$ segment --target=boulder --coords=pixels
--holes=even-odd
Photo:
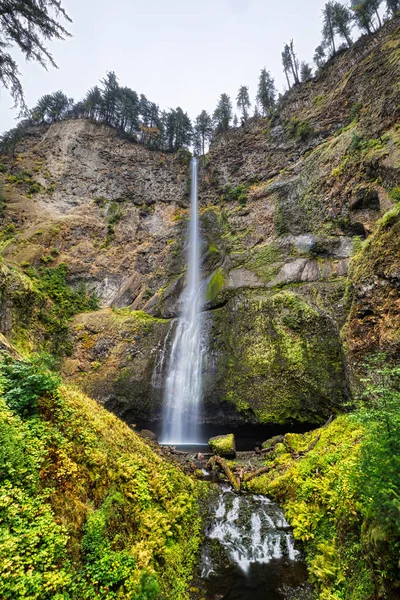
[[[153,432],[149,430],[145,429],[144,429],[140,431],[140,435],[144,438],[151,441],[157,441],[157,435]]]
[[[235,458],[236,454],[235,441],[234,434],[228,434],[226,435],[221,435],[210,438],[208,442],[209,447],[212,452],[217,455],[222,457],[229,458]]]
[[[262,448],[268,450],[266,449],[271,449],[275,447],[278,443],[283,443],[284,441],[284,435],[276,435],[262,443]]]

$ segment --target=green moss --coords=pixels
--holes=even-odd
[[[197,500],[201,486],[156,454],[127,426],[86,396],[65,386],[54,387],[52,375],[33,363],[10,362],[7,370],[1,372],[0,425],[0,465],[2,476],[0,483],[1,532],[0,543],[0,596],[6,600],[19,597],[48,599],[63,598],[124,599],[139,598],[154,600],[160,596],[185,600],[200,540],[200,523]],[[13,413],[10,396],[32,379],[45,384],[35,397],[36,411],[29,417]],[[35,392],[25,385],[26,398]]]
[[[278,273],[280,266],[276,264],[282,259],[282,252],[277,244],[273,243],[262,246],[258,246],[252,250],[250,260],[244,264],[247,268],[253,271],[266,282],[268,282]]]
[[[209,282],[207,286],[206,293],[206,301],[209,302],[213,301],[216,298],[223,288],[225,283],[223,269],[219,268],[214,274]]]
[[[223,192],[221,199],[227,201],[239,201],[240,205],[245,205],[247,200],[248,192],[252,184],[240,184],[234,187],[230,185],[225,186]]]
[[[314,126],[309,122],[293,117],[289,122],[286,127],[286,131],[289,136],[301,141],[305,141],[314,134]]]
[[[236,455],[234,434],[223,435],[214,437],[209,439],[208,444],[211,451],[215,454],[222,457],[227,457],[234,458]]]
[[[292,292],[282,292],[261,295],[255,292],[249,293],[214,315],[214,327],[212,333],[212,350],[220,356],[217,390],[221,390],[221,399],[234,403],[238,410],[252,410],[261,423],[289,423],[294,421],[317,422],[324,420],[332,411],[337,410],[346,397],[346,390],[343,384],[344,378],[342,350],[338,336],[328,316],[314,308]]]
[[[381,371],[369,363],[370,378],[363,395],[364,399],[353,414],[339,417],[323,428],[303,434],[286,434],[285,441],[266,461],[269,471],[245,485],[251,492],[267,494],[282,503],[286,517],[292,526],[295,538],[305,543],[306,558],[312,582],[316,585],[319,598],[333,600],[367,600],[372,597],[396,597],[397,584],[397,549],[400,542],[398,527],[398,506],[394,489],[398,489],[399,479],[398,463],[400,450],[398,434],[400,430],[398,381],[399,367],[388,368],[385,358]]]

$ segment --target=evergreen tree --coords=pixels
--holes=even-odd
[[[205,151],[205,146],[211,139],[213,131],[212,124],[212,120],[209,114],[204,110],[200,114],[196,119],[194,127],[194,140],[198,142],[198,147],[196,150],[196,143],[195,148],[196,154],[200,154],[204,155]]]
[[[142,124],[146,127],[150,127],[151,116],[151,112],[150,103],[144,94],[140,94],[139,111]]]
[[[139,130],[139,98],[136,92],[127,87],[119,88],[117,96],[117,103],[116,107],[118,123],[118,128],[130,135]]]
[[[355,20],[359,28],[369,34],[371,34],[375,29],[373,21],[374,15],[378,15],[378,21],[381,25],[378,10],[382,0],[351,0],[351,7],[353,11]]]
[[[217,134],[218,133],[224,132],[228,131],[232,117],[232,104],[229,96],[224,92],[220,97],[218,104],[215,110],[213,115],[213,119]]]
[[[237,103],[237,107],[241,112],[243,122],[247,121],[248,117],[248,112],[251,105],[249,94],[249,88],[246,86],[241,86],[236,99]]]
[[[102,107],[102,95],[100,90],[98,86],[95,86],[88,91],[84,100],[85,115],[94,120],[99,120],[101,115]]]
[[[238,126],[238,118],[236,113],[234,114],[233,123],[233,127],[237,128]]]
[[[323,30],[322,28],[323,43],[327,46],[331,47],[332,54],[336,53],[335,41],[334,36],[335,36],[334,25],[334,2],[331,0],[326,3],[323,9]]]
[[[13,158],[15,155],[15,150],[18,143],[22,138],[25,127],[25,124],[22,122],[15,127],[8,131],[3,133],[0,137],[0,155],[11,155]]]
[[[167,149],[170,151],[176,151],[183,147],[187,147],[190,145],[192,138],[192,126],[189,116],[179,107],[175,110],[171,109],[167,115],[166,124],[166,133]]]
[[[101,82],[103,86],[102,92],[101,115],[101,119],[107,124],[118,126],[117,117],[117,107],[119,95],[119,84],[115,72],[107,72],[105,78]]]
[[[351,30],[352,16],[350,10],[340,2],[336,1],[332,3],[332,11],[333,27],[336,34],[345,39],[348,46],[352,47]]]
[[[275,105],[275,96],[276,92],[273,79],[268,71],[264,67],[260,74],[258,87],[256,99],[258,104],[261,108],[263,116],[270,115]]]
[[[294,51],[293,39],[292,41],[291,39],[290,44],[285,44],[284,49],[281,55],[282,59],[282,63],[288,84],[289,89],[291,88],[290,75],[293,77],[294,84],[299,84],[298,60]]]
[[[69,111],[73,105],[73,100],[69,98],[60,90],[52,94],[47,94],[41,97],[36,105],[31,112],[31,117],[33,121],[38,123],[45,122],[51,123],[63,119]]]
[[[309,81],[312,77],[312,70],[309,64],[303,61],[301,62],[300,71],[300,77],[302,82]]]
[[[26,60],[34,60],[46,68],[48,64],[57,67],[54,59],[44,44],[44,40],[51,41],[55,39],[62,40],[71,35],[61,24],[59,20],[63,19],[72,22],[61,5],[61,0],[13,0],[1,0],[0,5],[0,83],[9,90],[16,104],[24,105],[23,89],[19,76],[18,66],[15,60],[7,50],[15,45],[22,53]]]
[[[323,44],[320,44],[315,50],[313,60],[316,66],[318,71],[320,71],[324,65],[326,61],[325,60],[326,55],[325,54],[325,48]]]

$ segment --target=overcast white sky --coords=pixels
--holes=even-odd
[[[193,118],[203,109],[212,112],[221,93],[226,92],[235,100],[240,85],[249,85],[252,100],[256,92],[259,72],[264,66],[271,71],[279,91],[283,91],[285,83],[280,60],[283,44],[293,36],[299,59],[311,62],[315,47],[320,43],[321,11],[326,0],[287,0],[280,2],[263,0],[64,0],[63,5],[74,22],[68,27],[73,36],[65,41],[52,43],[50,47],[59,68],[46,70],[34,63],[27,63],[18,57],[28,106],[32,107],[41,95],[61,89],[70,97],[78,100],[110,70],[115,70],[121,84],[128,86],[159,104],[162,109],[181,107]],[[7,91],[0,87],[0,131],[14,127],[17,112],[10,108],[13,103]]]

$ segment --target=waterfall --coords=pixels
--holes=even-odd
[[[293,538],[289,525],[285,519],[281,508],[265,496],[245,494],[238,495],[229,487],[221,489],[221,493],[215,505],[210,507],[210,513],[213,518],[206,531],[206,539],[218,541],[230,563],[237,566],[243,574],[247,574],[251,569],[252,565],[266,565],[275,561],[281,561],[284,565],[288,560],[294,562],[302,561],[300,553],[295,547]],[[227,566],[223,560],[219,566],[219,556],[206,541],[202,553],[201,574],[206,578],[211,574],[223,573]]]
[[[191,200],[188,263],[186,287],[182,296],[182,311],[175,325],[175,331],[170,353],[164,390],[163,409],[163,425],[161,443],[168,444],[193,444],[200,443],[198,420],[201,392],[202,351],[201,340],[201,319],[202,297],[200,281],[200,268],[197,173],[197,159],[193,157],[191,165]]]

